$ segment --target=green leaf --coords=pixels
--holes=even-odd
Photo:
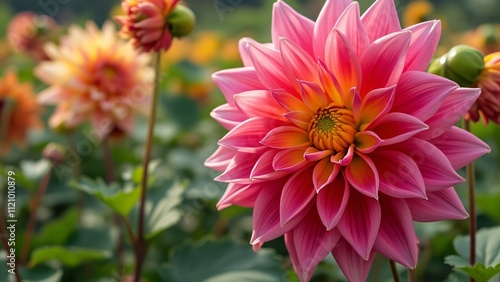
[[[187,185],[187,181],[183,181],[181,182],[175,182],[171,185],[165,185],[161,188],[155,188],[148,191],[145,208],[145,216],[146,220],[145,225],[146,240],[151,240],[165,230],[174,225],[180,220],[181,214],[177,207],[181,203],[184,190]],[[137,222],[137,217],[138,213],[137,208],[134,210],[132,222]]]
[[[498,206],[500,202],[500,194],[496,194],[494,195],[477,195],[476,200],[479,209],[483,211],[486,214],[493,219],[498,220],[500,221],[500,210]]]
[[[74,181],[69,184],[76,189],[87,193],[95,197],[100,200],[109,207],[124,217],[128,216],[128,215],[138,201],[140,196],[140,187],[127,186],[123,189],[119,187],[117,183],[113,183],[108,186],[101,178],[94,181],[89,178],[83,178],[79,183]]]
[[[33,239],[33,249],[40,246],[53,245],[61,245],[66,243],[71,235],[73,234],[78,225],[78,212],[76,208],[69,210],[60,217],[44,225],[40,231],[36,233],[35,237]]]
[[[41,159],[37,161],[32,161],[24,160],[20,162],[20,167],[22,171],[24,176],[29,179],[36,182],[40,179],[51,169],[51,162],[45,159]]]
[[[55,269],[42,265],[33,268],[23,267],[20,268],[20,274],[23,282],[57,282],[61,281],[64,272],[60,269]]]
[[[458,236],[454,241],[454,246],[457,252],[461,256],[449,256],[445,258],[445,263],[446,263],[474,278],[478,282],[486,282],[500,272],[500,227],[496,227],[492,228],[483,228],[476,233],[476,263],[473,267],[469,263],[469,253],[470,239],[468,235],[464,236]]]
[[[194,127],[200,119],[200,111],[199,107],[194,99],[184,96],[175,96],[173,97],[165,95],[160,96],[160,100],[167,114],[180,128],[187,129]]]
[[[31,268],[43,262],[51,260],[57,260],[66,266],[70,267],[74,267],[88,262],[102,260],[111,257],[111,252],[98,250],[88,249],[76,247],[52,246],[38,248],[33,251],[29,264]]]
[[[239,244],[227,240],[225,241],[209,241],[205,242],[200,245],[186,245],[181,247],[176,250],[169,264],[162,268],[160,273],[164,281],[178,282],[185,281],[214,282],[231,282],[235,281],[252,282],[276,282],[281,281],[284,273],[280,266],[280,260],[273,252],[267,249],[262,249],[258,252],[254,252],[251,247]]]

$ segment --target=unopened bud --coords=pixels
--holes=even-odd
[[[196,20],[194,13],[187,7],[183,5],[178,4],[168,16],[167,18],[167,22],[169,26],[169,29],[173,37],[183,37],[191,33],[195,26]]]
[[[473,87],[479,76],[485,67],[484,62],[484,56],[482,52],[476,49],[466,45],[459,45],[450,49],[448,53],[433,61],[429,67],[428,72],[445,77],[457,83],[462,87]]]
[[[54,143],[49,143],[44,149],[42,153],[43,158],[44,158],[54,163],[63,163],[65,159],[65,150],[61,145]]]

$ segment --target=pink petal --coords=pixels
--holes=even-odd
[[[340,165],[336,165],[330,162],[330,158],[324,158],[318,163],[316,165],[314,169],[312,178],[314,186],[317,192],[318,192],[327,185],[331,183],[337,176],[340,170]]]
[[[227,188],[224,194],[219,201],[216,206],[218,210],[221,210],[232,205],[236,205],[246,207],[253,207],[258,196],[262,190],[262,189],[266,187],[266,184],[259,183],[255,184],[244,184],[230,183]]]
[[[247,120],[238,125],[225,135],[218,143],[219,145],[245,152],[254,152],[258,149],[264,147],[260,142],[272,129],[278,126],[283,125],[282,121],[266,118],[255,117]]]
[[[304,158],[309,161],[312,162],[321,160],[332,155],[333,151],[331,150],[325,150],[321,151],[317,149],[314,147],[308,147],[304,154]]]
[[[364,154],[367,154],[373,152],[382,142],[382,141],[374,132],[370,131],[364,131],[362,132],[358,132],[355,137],[356,150]]]
[[[379,38],[388,34],[400,31],[401,29],[397,12],[395,5],[393,0],[377,0],[363,15],[361,18],[363,24],[368,31],[368,35],[371,41],[374,41]]]
[[[423,72],[411,71],[403,74],[400,79],[397,86],[395,98],[392,111],[405,113],[418,118],[424,122],[434,115],[448,95],[453,91],[458,88],[457,84],[450,80],[439,76]]]
[[[305,149],[301,148],[302,149],[295,149],[283,150],[277,153],[273,161],[273,166],[275,170],[279,171],[281,170],[291,172],[296,171],[302,168],[309,163],[304,157],[304,153]]]
[[[363,77],[363,81],[360,92],[362,98],[373,89],[382,88],[393,85],[397,83],[404,67],[405,58],[411,38],[411,32],[407,31],[401,31],[399,32],[390,34],[379,39],[378,39],[366,48],[361,57],[360,62],[362,69]],[[387,0],[378,0],[382,2]]]
[[[302,97],[304,104],[314,113],[320,108],[328,105],[326,96],[321,87],[314,83],[310,82],[303,81],[299,81]]]
[[[339,18],[335,25],[335,29],[336,29],[343,33],[352,45],[357,55],[357,56],[361,56],[363,52],[370,43],[367,33],[360,19],[360,11],[358,2],[352,2],[346,9]]]
[[[310,121],[312,119],[312,115],[309,113],[297,111],[292,111],[283,115],[284,119],[285,118],[297,126],[305,130],[308,130]]]
[[[398,198],[427,198],[425,188],[425,183],[419,168],[413,159],[407,155],[398,151],[390,150],[381,150],[373,153],[371,156],[379,172],[380,178],[380,191],[390,196]]]
[[[409,208],[405,201],[384,195],[380,199],[380,204],[383,216],[381,220],[380,227],[377,238],[375,242],[374,249],[386,257],[399,263],[412,270],[416,267],[418,259],[418,248],[417,237],[414,229],[412,216]]]
[[[413,70],[420,71],[426,71],[427,68],[438,45],[441,33],[441,25],[440,21],[436,20],[434,21],[430,21],[417,24],[405,29],[412,31],[412,37],[406,58],[404,72]]]
[[[324,49],[329,51],[325,55],[326,64],[331,72],[334,74],[342,90],[342,94],[346,94],[353,87],[359,88],[361,81],[361,67],[357,57],[355,51],[344,34],[334,28],[328,37],[326,44],[326,49]]]
[[[279,150],[268,150],[262,154],[255,164],[255,165],[250,174],[250,178],[254,180],[263,180],[267,181],[277,179],[282,177],[287,174],[287,172],[281,171],[276,171],[273,166],[273,160]]]
[[[428,141],[434,145],[445,154],[454,169],[457,170],[474,161],[484,154],[492,152],[491,151],[490,147],[484,142],[471,133],[456,127],[452,127],[437,138]]]
[[[465,209],[453,187],[451,187],[435,192],[431,192],[427,194],[429,200],[419,199],[405,199],[408,205],[412,214],[413,220],[421,222],[430,222],[446,220],[462,220],[468,218],[468,214]]]
[[[428,129],[428,126],[420,120],[415,117],[403,113],[391,112],[382,117],[370,125],[367,129],[371,130],[377,134],[383,141],[382,146],[390,145],[404,141],[418,133]]]
[[[58,104],[61,100],[66,99],[65,91],[63,87],[58,86],[54,86],[44,90],[37,95],[37,102],[41,104]]]
[[[296,80],[303,80],[313,82],[319,81],[316,63],[309,54],[289,39],[283,37],[279,39],[279,48],[281,53],[284,69],[289,81],[293,83],[298,90],[299,86]]]
[[[349,165],[345,168],[345,176],[351,186],[352,186],[361,193],[369,197],[373,198],[378,199],[379,181],[379,175],[376,167],[371,158],[365,155],[360,153],[356,153],[353,158]]]
[[[266,90],[255,90],[243,92],[234,96],[235,103],[237,108],[241,111],[246,114],[250,117],[264,117],[276,119],[283,119],[282,115],[286,113],[286,112],[281,106],[274,98],[270,92]]]
[[[327,231],[324,227],[318,216],[315,208],[311,208],[309,212],[306,216],[296,227],[286,234],[285,242],[288,250],[295,255],[291,256],[294,267],[301,281],[307,281],[318,265],[332,250],[340,238],[340,234],[337,229]]]
[[[481,92],[480,89],[462,88],[458,88],[447,96],[435,114],[425,122],[429,127],[428,131],[421,132],[416,136],[423,139],[428,139],[435,138],[442,134],[459,121],[471,107],[479,96]]]
[[[262,44],[250,42],[247,47],[251,56],[251,58],[259,79],[266,89],[282,88],[291,91],[295,91],[285,74],[280,53],[279,51],[270,48]]]
[[[212,169],[219,171],[224,171],[227,167],[229,164],[231,160],[237,152],[236,150],[231,149],[220,146],[219,146],[217,150],[209,157],[207,159],[204,164],[206,166]]]
[[[325,47],[328,36],[337,21],[339,17],[344,11],[351,2],[351,0],[327,0],[318,16],[314,29],[314,51],[315,57],[319,57],[323,61],[325,57]]]
[[[281,89],[273,89],[272,88],[271,93],[275,99],[282,107],[288,111],[294,111],[305,112],[310,113],[310,111],[304,104],[301,99],[299,95],[295,96],[296,95],[291,94],[285,90]]]
[[[260,142],[262,144],[269,147],[279,149],[287,149],[299,147],[303,147],[310,146],[309,136],[307,132],[297,127],[291,126],[282,126],[273,129],[270,131],[268,133]]]
[[[237,108],[226,103],[216,108],[210,113],[211,117],[215,119],[221,125],[228,130],[231,130],[240,124],[244,121],[248,119],[248,116],[243,113]]]
[[[335,155],[332,155],[330,159],[332,163],[338,164],[342,166],[346,166],[350,164],[353,158],[354,154],[354,144],[351,144],[349,147],[347,152],[340,152]]]
[[[360,108],[358,111],[354,111],[355,121],[356,119],[357,124],[361,125],[370,123],[379,117],[384,115],[390,111],[393,105],[393,101],[395,100],[395,95],[396,85],[385,88],[382,88],[373,90],[367,94],[363,100]]]
[[[375,252],[371,251],[367,259],[362,258],[350,245],[346,240],[340,239],[335,248],[333,249],[332,253],[337,263],[349,282],[365,282],[369,273],[375,257]]]
[[[309,54],[313,55],[312,43],[313,38],[314,22],[300,14],[283,1],[279,1],[274,4],[273,8],[272,29],[272,40],[275,46],[279,47],[279,37],[285,37],[289,39]]]
[[[323,224],[327,230],[333,229],[338,223],[341,219],[348,202],[349,196],[349,192],[350,188],[349,184],[345,179],[343,175],[335,177],[333,181],[318,192],[317,200],[316,202],[317,206],[317,210]]]
[[[226,169],[222,174],[215,178],[216,181],[234,183],[247,184],[251,184],[250,174],[258,158],[258,155],[253,153],[248,153],[238,152],[231,161]]]
[[[249,42],[257,42],[251,38],[245,37],[243,39],[242,37],[239,41],[238,47],[240,56],[245,67],[251,67],[253,66],[253,62],[252,61],[251,56],[247,47],[248,47]]]
[[[233,95],[246,91],[253,90],[261,89],[265,89],[265,88],[260,81],[254,68],[250,67],[242,68],[231,69],[219,71],[213,74],[212,78],[214,82],[218,87],[224,95],[225,99],[230,105],[234,105]]]
[[[350,189],[349,201],[345,209],[342,217],[337,226],[342,235],[345,239],[352,247],[363,259],[368,260],[379,229],[381,218],[381,210],[379,202],[375,199],[363,195],[354,189]]]
[[[275,181],[277,182],[266,183],[266,188],[264,188],[257,198],[254,206],[253,215],[253,231],[251,241],[250,241],[252,245],[272,240],[277,238],[288,232],[296,226],[304,217],[307,213],[307,210],[292,219],[284,225],[280,224],[280,213],[279,215],[280,207],[280,199],[283,182],[281,181]]]
[[[327,67],[322,61],[318,61],[318,69],[319,77],[325,93],[329,96],[330,100],[331,100],[339,104],[343,104],[343,95],[342,90],[338,81],[337,80]]]
[[[280,221],[283,226],[288,222],[302,213],[306,213],[304,211],[308,206],[309,203],[316,194],[312,181],[313,166],[309,166],[296,173],[290,177],[283,188],[280,203]]]
[[[437,147],[426,141],[415,138],[412,138],[409,142],[405,142],[403,151],[415,161],[421,172],[426,186],[426,190],[432,192],[447,188],[465,181],[461,176],[456,173],[448,159]]]

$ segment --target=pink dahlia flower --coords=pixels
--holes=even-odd
[[[500,124],[500,52],[495,52],[484,57],[485,68],[478,78],[476,83],[479,88],[481,88],[482,92],[479,98],[469,111],[466,117],[476,122],[482,117],[484,125],[487,125],[490,120],[497,124]]]
[[[476,100],[481,90],[461,88],[454,82],[425,72],[438,42],[440,34],[440,21],[431,21],[401,29],[393,0],[378,0],[360,18],[359,3],[346,0],[327,0],[316,22],[303,17],[281,0],[274,4],[272,27],[272,43],[262,44],[246,38],[240,41],[240,52],[245,67],[215,72],[213,78],[228,102],[215,109],[211,115],[230,132],[219,141],[220,148],[205,162],[207,166],[222,172],[215,180],[230,183],[218,206],[219,210],[231,205],[253,207],[253,234],[251,242],[257,250],[264,243],[283,235],[294,267],[301,281],[309,281],[318,263],[331,252],[349,281],[365,281],[376,252],[409,268],[416,267],[418,255],[418,241],[412,221],[430,222],[451,219],[465,219],[468,215],[453,187],[465,180],[455,171],[491,150],[486,144],[471,134],[454,126]]]
[[[141,49],[146,52],[153,50],[157,51],[169,49],[173,39],[171,34],[168,29],[166,18],[175,7],[180,0],[123,0],[122,4],[122,8],[126,15],[124,16],[119,16],[115,18],[122,26],[120,33],[124,36],[132,39],[133,45],[137,48]]]

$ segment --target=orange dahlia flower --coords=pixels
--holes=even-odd
[[[1,137],[0,141],[1,145],[0,149],[0,153],[5,153],[13,143],[24,145],[27,131],[32,128],[41,127],[41,123],[38,115],[39,109],[34,95],[32,91],[32,84],[19,84],[16,74],[12,72],[8,72],[4,78],[0,80],[0,119]]]
[[[43,49],[43,45],[55,36],[55,31],[58,26],[53,18],[43,15],[37,15],[32,12],[21,12],[14,17],[10,22],[7,31],[7,37],[14,50],[26,54],[36,60],[44,60],[48,58]]]
[[[120,39],[112,23],[106,21],[101,32],[94,23],[88,22],[85,29],[77,26],[70,27],[67,35],[62,38],[60,47],[50,43],[45,46],[45,50],[51,60],[40,63],[35,70],[36,76],[51,86],[39,94],[39,102],[43,104],[57,104],[57,109],[50,119],[49,124],[52,128],[59,130],[70,130],[78,126],[86,120],[90,120],[95,129],[99,130],[103,135],[111,133],[127,133],[131,130],[133,123],[132,111],[142,111],[149,101],[150,86],[153,78],[152,69],[148,66],[149,58],[148,54],[139,54],[132,45]]]
[[[174,36],[181,37],[190,33],[194,26],[194,16],[190,10],[180,4],[177,8],[178,0],[124,0],[122,3],[122,8],[126,15],[114,18],[122,25],[121,34],[127,38],[131,38],[134,46],[146,52],[153,51],[167,50],[171,45]]]

